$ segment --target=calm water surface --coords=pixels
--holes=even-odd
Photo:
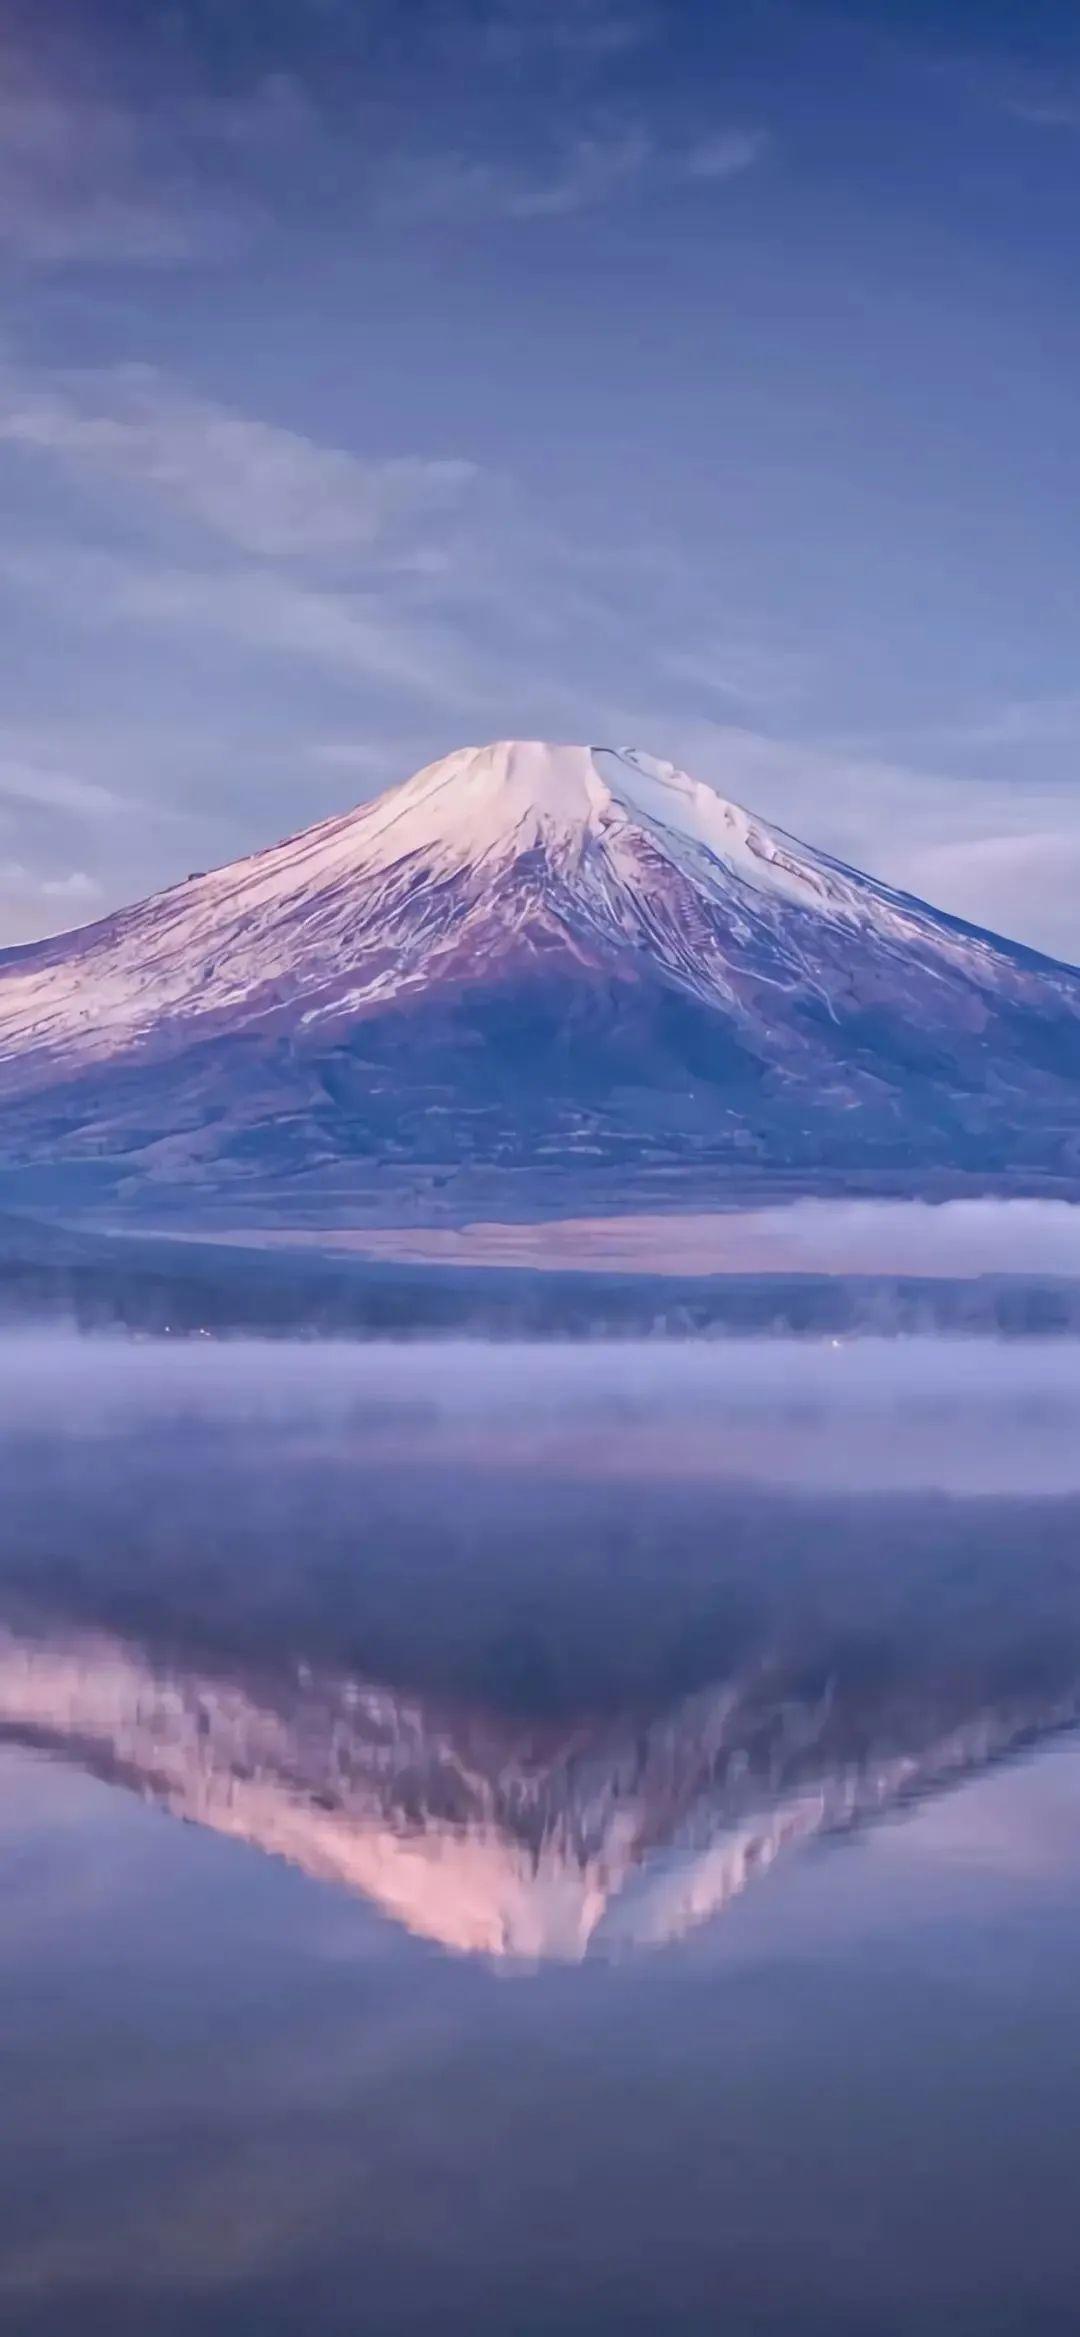
[[[5,2328],[34,2337],[81,2331],[307,2337],[309,2332],[790,2332],[799,2337],[1074,2331],[1080,2321],[1080,1740],[1080,1359],[1068,1348],[654,1349],[566,1354],[95,1348],[44,1342],[1,1355],[5,1506],[0,1538],[0,2287]]]

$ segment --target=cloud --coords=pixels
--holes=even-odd
[[[268,155],[275,163],[291,149],[302,148],[325,136],[326,124],[311,94],[294,74],[281,70],[269,71],[239,92],[219,93],[187,105],[182,112],[182,124],[202,141],[254,158]]]
[[[625,186],[637,179],[648,165],[653,153],[652,141],[645,132],[630,132],[619,138],[579,137],[549,179],[521,185],[508,204],[508,215],[524,219],[563,216],[604,203]]]
[[[18,862],[0,862],[0,895],[26,897],[51,901],[77,902],[97,898],[101,892],[97,881],[86,872],[79,870],[60,875],[34,874]]]
[[[658,11],[617,0],[496,0],[485,12],[480,29],[482,49],[491,60],[500,64],[530,63],[540,54],[590,63],[615,57],[633,50],[652,38],[658,29]]]
[[[1016,117],[1032,125],[1073,130],[1080,129],[1080,92],[1071,95],[1047,96],[1043,98],[1029,97],[1015,97],[1007,102],[1006,109]]]
[[[600,208],[643,183],[672,184],[682,179],[722,182],[752,167],[768,143],[762,131],[731,130],[685,148],[662,143],[651,129],[640,126],[582,132],[547,156],[511,162],[455,148],[439,154],[399,155],[383,172],[379,202],[385,215],[402,219],[453,218],[557,219]]]
[[[707,181],[728,179],[749,169],[761,158],[767,143],[766,134],[760,130],[732,129],[718,133],[690,148],[683,158],[683,170],[689,178]]]
[[[0,861],[0,915],[5,946],[43,938],[85,921],[102,900],[102,887],[92,875],[81,869],[50,873],[36,872],[18,860]]]
[[[148,42],[137,102],[103,79],[109,45],[56,52],[47,78],[34,55],[0,55],[0,245],[39,266],[171,266],[233,258],[298,210],[332,206],[335,235],[350,212],[358,225],[372,209],[385,220],[459,218],[559,219],[604,205],[651,174],[657,182],[727,180],[751,167],[767,143],[762,131],[730,126],[696,138],[579,102],[600,73],[662,29],[663,12],[632,0],[488,0],[480,7],[434,8],[415,30],[407,104],[392,51],[352,44],[343,14],[331,49],[300,75],[277,57],[267,70],[233,88],[201,66],[182,87],[162,45]],[[408,152],[409,123],[441,121],[438,143]],[[415,94],[429,83],[439,98],[430,106]]]
[[[942,724],[917,734],[945,746],[1003,747],[1070,746],[1080,745],[1080,694],[1058,693],[1002,701],[988,706],[964,720]]]
[[[76,36],[53,44],[44,70],[44,45],[0,40],[0,246],[33,266],[167,267],[234,258],[291,211],[293,198],[318,205],[331,189],[336,233],[344,204],[361,220],[373,182],[377,209],[401,217],[480,211],[523,217],[561,215],[598,201],[636,171],[650,140],[636,133],[574,131],[573,81],[593,74],[652,35],[660,18],[634,0],[486,0],[485,6],[425,11],[411,35],[407,114],[392,43],[382,52],[343,10],[325,46],[330,10],[313,11],[305,76],[291,69],[272,37],[266,49],[267,69],[232,87],[194,42],[178,75],[186,30],[178,23],[164,42],[151,34],[120,50]],[[538,169],[511,159],[491,159],[478,83],[491,68],[503,100],[519,81],[528,91],[547,60],[559,67],[560,115],[569,124],[565,147]],[[436,111],[447,125],[441,152],[394,160],[403,121],[417,118],[416,89],[430,82],[441,92]],[[136,99],[115,72],[116,56],[142,66]]]
[[[723,638],[682,647],[663,655],[664,670],[699,689],[749,705],[774,707],[798,697],[810,674],[811,662],[805,654],[764,644]]]
[[[96,264],[154,266],[227,256],[242,239],[242,206],[217,204],[191,172],[162,157],[152,121],[138,119],[94,88],[73,92],[47,85],[24,61],[0,51],[0,246],[30,265]]]
[[[447,629],[372,592],[334,591],[295,581],[276,570],[254,565],[223,570],[151,565],[112,553],[82,551],[68,545],[0,547],[0,575],[70,619],[94,627],[124,625],[208,635],[216,642],[309,662],[350,680],[362,680],[460,710],[484,700],[466,649]]]
[[[1015,60],[994,70],[983,61],[969,61],[968,72],[972,86],[994,100],[1000,109],[1017,120],[1036,128],[1080,130],[1080,84],[1075,71],[1068,66],[1055,70]]]
[[[389,218],[487,217],[526,220],[563,217],[601,205],[642,175],[653,155],[652,141],[644,131],[630,131],[616,135],[582,135],[562,148],[546,165],[509,163],[474,157],[462,150],[398,158],[383,174],[379,206]]]
[[[364,458],[197,396],[147,366],[131,365],[91,372],[0,376],[0,442],[151,490],[180,511],[244,550],[269,557],[370,550],[385,534],[427,510],[447,508],[477,476],[471,462],[417,457]]]
[[[922,68],[982,105],[1035,128],[1074,130],[1080,128],[1080,82],[1075,67],[1075,52],[1059,48],[1056,66],[1044,66],[1032,54],[1025,58],[1014,45],[1010,55],[988,48],[924,55]]]
[[[95,856],[104,832],[111,850],[116,840],[125,799],[103,785],[26,753],[11,752],[0,738],[0,823],[7,857],[0,857],[0,938],[5,945],[39,937],[82,921],[104,897],[98,878],[85,868],[68,864],[75,837],[80,835]]]
[[[277,650],[345,674],[456,703],[469,702],[457,661],[431,629],[389,613],[374,595],[321,590],[293,583],[269,571],[254,569],[209,575],[178,569],[129,576],[116,582],[113,600],[117,613],[151,624],[195,626],[263,650]]]
[[[8,756],[0,750],[0,804],[64,811],[81,816],[112,816],[122,808],[122,798],[100,784],[70,773]]]

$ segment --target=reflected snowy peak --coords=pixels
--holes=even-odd
[[[56,1752],[192,1821],[286,1859],[308,1875],[358,1894],[411,1932],[457,1953],[509,1959],[569,1961],[672,1940],[715,1915],[786,1851],[823,1831],[853,1824],[962,1777],[1034,1737],[1080,1717],[1080,1683],[992,1694],[975,1679],[943,1680],[899,1673],[876,1701],[831,1679],[810,1690],[765,1664],[646,1716],[626,1714],[542,1726],[300,1666],[290,1676],[206,1670],[160,1659],[131,1637],[21,1625],[0,1625],[0,1735]]]

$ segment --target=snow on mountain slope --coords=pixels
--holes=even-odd
[[[356,974],[347,1002],[357,1007],[415,980],[444,936],[438,894],[447,884],[463,887],[461,911],[487,909],[489,892],[530,857],[530,881],[504,914],[511,929],[544,911],[571,913],[608,941],[652,941],[671,949],[674,978],[726,995],[722,968],[695,963],[692,938],[664,930],[661,879],[677,875],[729,911],[731,940],[743,940],[754,922],[775,922],[779,903],[849,929],[868,928],[896,947],[927,940],[948,962],[981,970],[1008,947],[939,917],[766,826],[679,771],[635,752],[505,742],[451,755],[370,804],[244,860],[189,881],[92,927],[0,957],[0,1062],[62,1051],[67,1062],[106,1056],[151,1033],[162,1021],[239,1013],[251,1021],[273,1013],[287,983],[312,993]],[[411,901],[416,914],[415,946],[401,967],[383,963],[388,924]]]
[[[1062,1177],[1080,1173],[1080,975],[901,896],[756,820],[672,766],[631,750],[504,742],[453,754],[361,809],[71,934],[0,957],[0,1158],[9,1166],[68,1163],[130,1189],[147,1180],[305,1182],[356,1160],[408,1166],[605,1166],[623,1177],[662,1163],[705,1180],[724,1164],[918,1166]]]

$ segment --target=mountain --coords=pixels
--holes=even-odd
[[[513,1200],[718,1199],[754,1180],[785,1178],[810,1188],[840,1178],[941,1190],[942,1180],[1031,1190],[1080,1184],[1080,973],[924,906],[783,835],[672,767],[635,751],[506,742],[457,752],[355,812],[65,936],[0,955],[0,1191],[8,1203],[133,1203],[151,1211],[216,1199],[238,1212],[342,1214],[373,1203]]]

